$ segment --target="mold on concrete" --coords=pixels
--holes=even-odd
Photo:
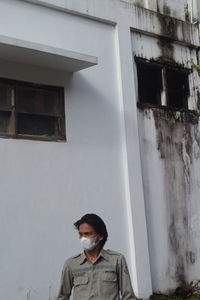
[[[177,31],[179,23],[176,19],[166,15],[160,14],[158,14],[158,19],[160,24],[161,30],[161,35],[169,37],[172,40],[176,40],[178,36]]]
[[[146,24],[142,28],[141,33],[144,37],[142,41],[138,38],[140,44],[134,53],[137,66],[139,57],[143,58],[143,63],[147,65],[152,63],[157,69],[162,68],[162,86],[158,91],[161,101],[149,101],[158,98],[150,96],[157,83],[155,72],[148,76],[149,88],[144,89],[147,93],[147,97],[140,97],[141,86],[138,79],[138,93],[140,103],[137,103],[140,128],[139,128],[141,151],[143,173],[148,226],[151,237],[155,242],[149,241],[150,253],[153,262],[151,267],[154,277],[153,281],[154,291],[169,289],[187,286],[198,268],[198,250],[196,244],[193,215],[194,207],[197,206],[195,197],[197,192],[195,174],[200,157],[200,136],[199,132],[200,96],[198,90],[198,76],[191,67],[193,58],[198,65],[198,54],[196,59],[195,55],[199,42],[195,43],[196,27],[190,23],[178,20],[171,16],[177,16],[169,1],[164,2],[170,5],[164,6],[162,1],[157,0],[157,16],[152,13],[147,22],[143,21],[148,19],[143,9],[138,8],[138,23],[142,22]],[[161,241],[167,247],[160,246],[165,254],[165,258],[160,272],[161,260],[159,256],[159,246],[160,240],[156,238],[161,231],[164,235]],[[187,103],[187,105],[176,105],[177,95],[170,95],[172,89],[184,92],[180,97],[180,103]],[[178,75],[185,80],[175,89],[173,83],[170,90],[170,82],[180,82]],[[182,12],[183,17],[188,21],[190,17],[187,6]],[[148,48],[148,40],[150,46],[150,37],[152,37],[152,49],[147,52],[143,51],[144,45]],[[162,216],[158,220],[152,220],[157,210]],[[146,23],[151,24],[153,29],[149,35]],[[157,228],[160,220],[161,230]],[[162,282],[167,282],[167,286]],[[157,182],[161,185],[156,186]],[[168,98],[172,99],[171,103]]]
[[[160,3],[160,1],[158,0],[156,1],[157,5],[157,12],[160,13],[167,15],[171,15],[171,10],[169,6],[165,3],[166,4]]]
[[[174,61],[174,57],[173,59],[174,53],[174,48],[173,43],[172,43],[168,40],[160,38],[158,41],[158,45],[160,49],[161,53],[160,59],[163,59],[165,61]]]
[[[177,19],[173,16],[172,18],[172,13],[170,10],[170,15],[162,13],[164,12],[162,10],[161,12],[158,4],[157,11],[159,12],[152,11],[138,5],[132,4],[132,10],[135,16],[134,23],[131,27],[133,31],[141,32],[151,36],[153,35],[159,36],[163,38],[168,39],[171,41],[178,42],[179,44],[186,45],[192,48],[196,48],[199,47],[199,38],[198,33],[199,31],[198,24],[194,24]],[[169,7],[165,5],[165,13],[169,13]],[[125,4],[130,5],[130,3],[125,2]]]
[[[120,2],[124,3],[124,7],[127,8],[133,8],[131,7],[135,6],[143,8],[144,6],[144,1],[142,0],[141,1],[135,0],[120,0]]]
[[[168,226],[168,245],[170,254],[169,259],[169,266],[174,266],[173,269],[168,267],[168,276],[174,280],[178,286],[182,286],[188,284],[188,272],[189,266],[195,264],[197,254],[193,246],[193,237],[191,233],[191,216],[190,212],[191,202],[191,167],[195,160],[200,154],[199,117],[197,111],[181,110],[174,110],[167,108],[145,107],[140,105],[139,109],[144,118],[151,118],[155,125],[157,149],[163,164],[164,187],[163,185],[164,197],[166,202],[167,212],[166,211]]]
[[[189,22],[190,22],[190,15],[189,10],[188,3],[185,3],[184,9],[185,15],[185,20]]]
[[[165,4],[163,7],[163,13],[167,15],[170,15],[171,14],[171,10],[169,6]]]

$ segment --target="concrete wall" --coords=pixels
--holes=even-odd
[[[109,238],[107,247],[123,252],[127,258],[136,296],[147,299],[153,291],[165,292],[179,284],[182,278],[188,280],[200,277],[198,257],[199,236],[198,232],[199,224],[197,196],[199,192],[199,156],[198,123],[185,122],[182,115],[168,117],[158,111],[147,108],[141,111],[137,109],[137,76],[133,58],[133,53],[148,58],[169,55],[176,61],[190,67],[192,62],[197,62],[195,47],[200,46],[197,26],[167,18],[137,6],[134,1],[98,0],[75,0],[61,1],[49,0],[37,1],[1,0],[0,5],[0,35],[87,54],[98,57],[98,65],[74,74],[10,61],[0,61],[0,77],[64,86],[67,142],[50,142],[4,139],[0,139],[0,167],[1,189],[0,214],[1,251],[0,260],[0,298],[10,300],[29,300],[54,299],[58,291],[60,276],[63,263],[66,258],[81,251],[76,233],[72,225],[79,217],[88,212],[94,212],[102,216],[108,226]],[[196,109],[198,101],[197,87],[199,78],[195,72],[190,76],[191,96],[189,100],[189,108]],[[184,5],[182,1],[166,1],[159,10],[164,11],[164,4],[170,6],[170,14],[184,20]],[[158,46],[158,39],[161,35],[171,41],[169,53]],[[144,1],[143,6],[156,10],[155,3]]]
[[[126,207],[124,203],[124,184],[121,146],[122,142],[119,93],[116,62],[117,58],[115,32],[114,26],[107,25],[75,16],[18,1],[1,1],[0,6],[0,34],[21,39],[97,56],[99,60],[99,65],[90,69],[76,73],[70,76],[66,73],[5,62],[1,62],[0,76],[16,79],[42,83],[64,85],[65,89],[66,128],[67,142],[46,142],[4,139],[0,139],[0,147],[1,167],[0,171],[1,185],[0,218],[1,237],[0,274],[1,281],[0,294],[0,299],[15,300],[29,299],[33,300],[52,299],[57,294],[63,263],[66,258],[81,251],[77,234],[73,228],[73,222],[87,212],[94,212],[102,216],[108,227],[109,235],[108,248],[113,248],[125,253],[130,262]]]
[[[198,20],[200,20],[200,2],[198,0],[197,2],[197,6],[198,16]]]
[[[198,199],[199,191],[199,140],[198,136],[199,128],[199,124],[192,125],[188,122],[182,121],[184,118],[177,119],[172,126],[174,116],[161,115],[159,110],[147,109],[139,113],[140,117],[140,131],[143,135],[141,137],[141,147],[144,184],[148,230],[149,236],[149,243],[153,290],[167,292],[193,280],[199,278],[199,234],[198,230],[199,224],[199,203]]]
[[[199,189],[199,166],[200,162],[199,157],[200,150],[199,133],[199,121],[197,115],[192,113],[177,112],[169,109],[162,109],[156,108],[144,107],[138,110],[139,129],[141,156],[143,175],[148,233],[153,290],[167,292],[186,282],[189,282],[199,277],[199,249],[200,237],[198,231],[200,221],[199,214],[199,203],[198,199]],[[158,39],[133,32],[132,37],[133,50],[134,54],[149,60],[154,59],[172,61],[183,65],[187,68],[191,68],[191,61],[196,62],[196,50],[192,51],[185,47],[173,43],[173,51],[166,52],[166,44],[164,54],[169,56],[162,56],[163,52]],[[190,89],[189,108],[197,110],[198,96],[197,90],[198,90],[199,79],[195,71],[190,74]]]
[[[177,0],[141,0],[143,1],[135,0],[121,0],[121,2],[128,3],[129,5],[133,4],[140,7],[143,7],[150,10],[163,14],[168,15],[181,20],[194,21],[196,20],[197,16],[197,5],[199,5],[198,0],[181,0],[183,1]]]

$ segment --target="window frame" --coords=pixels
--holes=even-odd
[[[163,62],[152,60],[145,59],[141,57],[135,56],[135,60],[137,77],[137,93],[138,97],[137,104],[139,106],[143,106],[148,105],[154,107],[165,108],[173,110],[184,110],[189,111],[189,102],[188,100],[190,96],[190,83],[189,76],[192,71],[192,69],[183,67],[184,66],[179,66],[178,64],[169,62]],[[147,66],[149,64],[150,67],[160,68],[161,70],[162,89],[160,92],[160,104],[154,103],[141,101],[140,98],[139,84],[138,71],[138,64],[142,64]],[[167,84],[167,77],[166,73],[170,70],[175,71],[182,74],[187,74],[187,87],[188,93],[183,100],[183,106],[181,107],[177,107],[170,105],[169,104],[170,100],[168,96],[169,90]]]
[[[22,139],[28,140],[51,141],[66,141],[66,137],[65,114],[65,106],[64,91],[64,87],[51,85],[41,84],[10,79],[4,78],[0,78],[0,84],[6,84],[11,86],[11,108],[10,112],[11,112],[10,122],[11,132],[0,132],[0,138],[5,138]],[[61,112],[59,117],[55,115],[51,115],[51,116],[58,119],[61,121],[58,121],[60,129],[60,135],[54,135],[50,136],[46,135],[42,135],[19,133],[17,131],[17,125],[19,117],[17,117],[17,98],[18,96],[16,92],[16,86],[22,86],[35,89],[43,89],[48,91],[52,91],[56,92],[58,97],[58,101],[60,101],[60,112]],[[45,114],[29,113],[23,113],[28,114],[34,116],[44,116]],[[0,107],[0,113],[6,111]],[[50,116],[50,114],[46,114],[45,116]]]

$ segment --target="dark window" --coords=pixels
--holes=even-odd
[[[63,88],[59,87],[45,86],[34,84],[8,80],[4,79],[0,79],[0,136],[4,135],[16,138],[20,137],[33,139],[54,140],[65,140],[65,128],[64,105],[64,93]]]
[[[189,85],[189,81],[188,77],[189,73],[189,70],[181,68],[168,66],[164,64],[151,62],[140,58],[136,58],[137,73],[138,79],[138,94],[140,103],[146,103],[155,105],[168,106],[169,108],[182,109],[188,109]]]
[[[8,84],[0,82],[0,132],[3,133],[9,133],[11,129],[11,125],[12,107],[12,86]]]
[[[179,108],[183,108],[187,109],[188,107],[188,101],[187,101],[189,94],[189,90],[188,73],[166,68],[166,77],[167,97],[167,105],[170,107]]]
[[[155,64],[148,63],[144,63],[139,61],[137,63],[138,84],[139,98],[141,103],[149,103],[154,104],[161,105],[161,90],[163,89],[162,84],[162,71],[161,67]]]

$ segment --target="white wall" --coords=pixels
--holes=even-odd
[[[187,152],[184,158],[191,176],[190,181],[192,193],[188,193],[183,206],[181,198],[184,192],[174,185],[173,192],[179,194],[175,207],[170,201],[170,196],[166,191],[170,191],[170,179],[168,174],[167,163],[162,160],[156,144],[158,131],[155,117],[150,110],[145,114],[137,111],[137,81],[132,55],[134,51],[146,57],[160,55],[156,39],[152,43],[149,37],[140,41],[140,35],[130,33],[136,29],[154,36],[163,34],[163,25],[159,17],[155,13],[135,7],[135,1],[127,0],[69,0],[65,1],[49,0],[38,1],[30,0],[0,0],[0,34],[15,38],[88,54],[98,57],[98,65],[94,67],[72,74],[55,70],[34,67],[6,61],[0,61],[0,77],[65,86],[65,102],[67,142],[48,142],[6,139],[0,139],[0,176],[1,180],[0,225],[1,242],[0,249],[0,298],[10,300],[30,300],[53,299],[57,293],[63,263],[66,258],[81,251],[76,233],[72,224],[85,213],[94,212],[102,216],[108,226],[109,238],[107,247],[123,252],[127,256],[136,297],[147,299],[152,292],[152,282],[154,291],[166,292],[166,287],[173,287],[175,282],[174,277],[177,258],[170,247],[168,230],[172,220],[172,209],[177,211],[178,217],[174,232],[181,235],[180,242],[184,241],[185,235],[181,226],[182,216],[179,211],[188,213],[191,247],[183,243],[183,248],[188,254],[179,253],[184,259],[184,265],[188,260],[193,261],[193,252],[198,258],[199,224],[197,196],[199,192],[198,169],[199,142],[197,138],[198,126],[187,128],[191,136],[192,153],[187,165]],[[184,26],[179,22],[176,34],[181,44],[199,45],[197,27]],[[176,45],[173,55],[178,62],[190,65],[193,58],[196,63],[195,51],[189,49],[185,46]],[[195,108],[197,104],[197,73],[190,77],[191,87],[190,108]],[[183,19],[184,5],[182,1],[168,1],[172,15]],[[184,127],[177,127],[172,140],[173,148],[177,138],[181,147],[185,147]],[[198,275],[199,264],[197,259],[194,263],[189,263],[187,278],[192,279]],[[177,160],[177,171],[185,172],[182,156],[175,152]],[[156,10],[158,6],[151,2],[143,1],[143,6]],[[179,187],[187,177],[177,175]],[[164,139],[171,133],[166,124]],[[190,208],[185,207],[189,198]]]
[[[198,21],[200,18],[200,2],[198,0],[197,2],[197,9]]]
[[[71,15],[19,2],[15,6],[15,1],[0,1],[0,34],[84,53],[95,55],[99,60],[98,66],[76,73],[69,79],[67,74],[56,72],[52,70],[36,69],[29,66],[22,66],[5,62],[1,64],[0,76],[40,82],[66,85],[65,105],[66,111],[66,124],[67,142],[48,142],[0,139],[0,165],[1,190],[0,213],[1,242],[0,299],[15,300],[29,299],[33,300],[52,299],[57,293],[63,263],[66,258],[81,251],[77,235],[73,228],[73,222],[88,212],[94,212],[102,216],[108,226],[109,238],[107,247],[112,247],[124,253],[129,257],[129,250],[128,231],[126,219],[126,208],[124,204],[124,186],[121,145],[121,124],[119,108],[119,98],[116,65],[115,27]]]
[[[138,109],[138,115],[141,157],[143,177],[146,210],[149,244],[150,258],[153,292],[159,292],[168,293],[178,286],[191,281],[200,277],[199,268],[200,268],[199,253],[200,236],[198,230],[200,224],[199,209],[199,196],[200,191],[199,180],[200,155],[199,126],[199,122],[188,121],[187,117],[191,119],[192,113],[185,116],[183,112],[178,112],[156,108],[151,108],[147,107],[142,109]],[[191,68],[191,62],[197,63],[196,58],[196,51],[190,49],[186,46],[171,43],[168,52],[166,44],[164,50],[160,45],[159,38],[149,37],[144,34],[132,33],[132,40],[133,54],[148,60],[166,60],[183,66],[186,68]],[[188,100],[189,109],[197,111],[199,77],[194,70],[189,76],[190,86],[190,96]]]

